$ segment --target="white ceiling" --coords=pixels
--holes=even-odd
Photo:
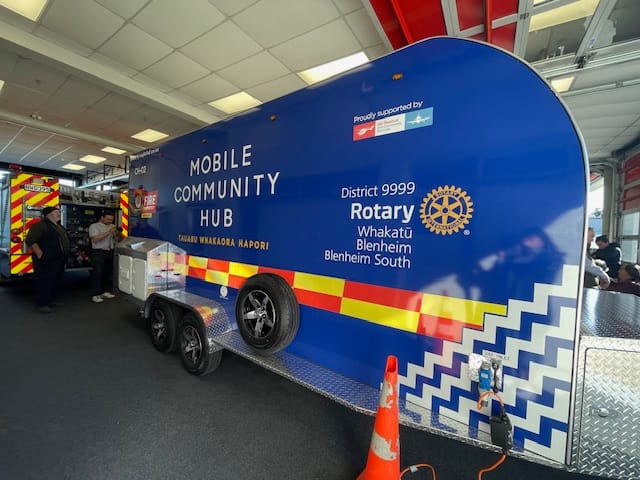
[[[207,102],[244,90],[264,102],[306,86],[295,72],[363,50],[371,60],[392,51],[373,17],[367,0],[50,0],[36,24],[0,6],[0,79],[6,82],[0,94],[0,161],[56,170],[86,154],[106,156],[109,165],[124,165],[124,157],[99,151],[104,146],[120,147],[132,153],[150,145],[131,139],[131,135],[149,127],[176,136],[226,117]],[[535,66],[547,77],[573,71],[578,74],[571,92],[564,97],[584,135],[591,158],[605,158],[639,138],[640,130],[640,58],[635,55],[640,49],[634,42],[598,53],[583,69],[576,70],[574,62],[544,61]],[[87,164],[91,171],[103,168]]]

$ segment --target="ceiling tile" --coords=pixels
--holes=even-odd
[[[89,56],[94,50],[76,41],[71,39],[65,35],[58,32],[55,32],[43,26],[38,26],[34,33],[40,38],[60,47],[63,47],[82,56]]]
[[[603,116],[591,118],[578,119],[577,123],[581,129],[589,129],[609,127],[621,128],[630,126],[637,119],[637,115],[618,115],[614,116]]]
[[[169,54],[172,50],[169,46],[135,26],[128,23],[113,37],[99,49],[100,53],[111,57],[117,61],[137,70],[143,70],[162,58]]]
[[[0,107],[13,112],[23,115],[29,115],[47,102],[48,96],[33,89],[22,87],[21,85],[8,82],[4,85],[0,99]]]
[[[252,55],[262,50],[262,47],[252,39],[232,22],[228,20],[196,40],[181,48],[181,51],[191,58],[213,71],[215,71],[228,66]]]
[[[127,76],[132,77],[138,73],[138,70],[130,67],[112,58],[97,51],[94,51],[91,55],[90,59],[101,65],[115,70],[117,72]]]
[[[294,71],[299,71],[325,63],[360,51],[361,47],[344,20],[339,19],[270,49],[271,53],[284,63],[287,67]]]
[[[74,128],[82,129],[85,131],[99,131],[117,122],[118,116],[113,113],[109,113],[92,109],[87,109],[76,116],[72,124]]]
[[[181,91],[205,103],[207,103],[215,99],[221,98],[234,93],[238,92],[239,88],[227,81],[221,78],[216,74],[211,74],[206,77],[180,88]]]
[[[351,13],[345,17],[348,25],[360,43],[364,47],[370,47],[379,44],[382,40],[365,9],[362,8]]]
[[[40,115],[45,122],[58,125],[68,125],[76,116],[87,108],[79,104],[67,102],[59,101],[54,97],[44,104],[38,107],[38,115]]]
[[[60,88],[56,93],[55,100],[58,103],[73,103],[85,107],[92,105],[107,95],[110,92],[104,88],[91,83],[86,82],[74,77],[70,77]]]
[[[20,132],[20,131],[25,129],[26,127],[3,121],[0,121],[0,155],[2,155],[3,151],[7,146]]]
[[[3,79],[7,72],[13,69],[15,64],[20,57],[16,53],[2,49],[0,49],[0,66],[1,78]],[[1,47],[5,45],[0,44]]]
[[[95,0],[100,4],[121,17],[125,19],[129,19],[135,15],[149,0]]]
[[[176,89],[171,92],[171,96],[176,99],[181,101],[189,105],[201,105],[201,101],[181,91]],[[209,112],[206,113],[209,114]]]
[[[75,156],[71,157],[72,144],[62,148],[58,148],[53,146],[46,145],[39,149],[38,153],[40,157],[39,162],[39,166],[43,166],[47,168],[59,168],[70,161],[78,159]]]
[[[112,92],[92,105],[91,109],[100,113],[110,114],[114,115],[118,118],[124,118],[129,114],[138,109],[143,105],[131,99]]]
[[[272,80],[290,73],[285,66],[274,57],[267,52],[262,52],[218,72],[217,72],[222,78],[244,89]]]
[[[201,127],[201,125],[197,125],[190,122],[187,122],[174,116],[170,116],[163,121],[156,125],[156,129],[166,133],[173,137],[185,134],[194,130]]]
[[[179,87],[197,80],[210,73],[207,69],[179,52],[173,52],[173,53],[146,69],[143,73],[150,77],[175,88]]]
[[[387,46],[382,43],[374,46],[366,49],[365,52],[369,60],[374,60],[390,53],[391,51]]]
[[[266,102],[303,88],[307,86],[296,74],[291,74],[272,81],[264,83],[252,88],[247,89],[248,93],[263,102]]]
[[[228,16],[232,16],[248,7],[253,4],[257,3],[258,0],[210,0],[208,1],[223,13]]]
[[[148,128],[153,128],[149,125],[145,124],[140,124],[139,122],[133,121],[128,117],[127,118],[119,120],[110,126],[109,130],[111,134],[119,135],[120,137],[128,139],[130,143],[138,141],[129,137],[130,136]]]
[[[614,83],[627,80],[640,78],[640,60],[635,60],[618,64],[613,68],[603,67],[588,69],[584,69],[576,72],[576,78],[572,87],[573,90],[593,87],[610,83]]]
[[[587,134],[587,138],[591,138],[595,139],[600,138],[605,138],[609,139],[616,136],[624,131],[625,127],[616,128],[610,127],[612,128],[608,128],[602,127],[604,128],[599,128],[587,129],[583,130],[583,133]]]
[[[332,0],[336,5],[341,13],[346,14],[362,8],[362,0]]]
[[[298,0],[262,0],[243,11],[234,17],[234,22],[265,48],[271,47],[329,22],[338,17],[339,13],[331,1],[316,1],[306,2]]]
[[[133,18],[132,22],[147,32],[173,47],[178,48],[198,37],[224,20],[225,16],[206,0],[190,0],[186,2],[177,2],[173,0],[153,0],[137,15]]]
[[[17,135],[12,140],[3,150],[3,155],[15,155],[22,159],[31,151],[34,149],[34,145],[42,144],[51,134],[30,128],[26,128],[19,130]]]
[[[612,88],[607,90],[587,93],[566,97],[565,98],[570,105],[579,106],[598,104],[609,105],[626,103],[630,101],[634,101],[640,98],[640,84],[631,86],[616,88]]]
[[[3,79],[9,83],[13,83],[20,86],[22,89],[45,95],[49,95],[57,90],[66,80],[69,74],[63,72],[51,67],[45,66],[37,61],[23,56],[18,56],[11,70],[2,73]]]
[[[118,30],[124,23],[123,19],[92,0],[67,0],[51,2],[40,21],[44,26],[54,31],[60,32],[83,45],[93,49],[97,48]],[[100,19],[94,22],[90,19]]]
[[[167,93],[175,89],[173,87],[162,83],[156,79],[141,73],[134,76],[133,79],[139,82],[143,85],[148,88],[154,89],[158,91],[163,93]]]
[[[581,102],[578,106],[572,100],[578,97],[572,97],[565,100],[572,114],[577,118],[597,118],[602,115],[627,114],[637,114],[640,110],[640,101],[631,101],[623,104],[619,104],[613,107],[604,107],[598,104],[592,104]]]
[[[168,113],[149,106],[144,106],[128,115],[127,114],[127,119],[132,122],[148,126],[143,128],[151,128],[164,121],[172,115]]]

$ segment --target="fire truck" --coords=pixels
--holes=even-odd
[[[71,241],[71,247],[66,266],[68,270],[90,269],[90,252],[91,246],[88,230],[89,225],[98,219],[102,210],[114,211],[117,219],[121,219],[121,211],[120,194],[113,192],[106,192],[77,188],[61,185],[57,177],[12,170],[10,175],[0,176],[0,255],[0,277],[5,280],[29,277],[33,272],[33,268],[30,251],[25,243],[26,234],[34,223],[40,221],[42,209],[48,206],[60,206],[62,224],[66,229]]]
[[[571,470],[631,479],[640,477],[639,425],[640,385],[637,379],[640,331],[637,323],[638,297],[582,287],[585,256],[588,164],[582,138],[561,98],[530,66],[509,53],[483,43],[454,38],[433,38],[414,44],[344,74],[134,155],[130,172],[129,237],[116,247],[118,289],[143,308],[153,346],[162,353],[177,350],[187,372],[200,376],[218,368],[224,350],[241,355],[289,379],[362,412],[375,413],[382,370],[388,354],[398,357],[400,423],[490,449],[509,450],[509,454]]]

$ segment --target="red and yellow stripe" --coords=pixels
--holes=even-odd
[[[49,206],[59,206],[59,184],[56,178],[24,173],[20,173],[11,179],[10,196],[11,211],[10,215],[11,223],[11,231],[18,231],[20,238],[24,239],[30,227],[40,220],[36,217],[27,219],[26,212],[29,207],[39,209]],[[10,248],[11,257],[10,264],[10,274],[16,274],[33,273],[33,268],[30,253],[24,246],[23,242],[18,243],[12,242]],[[47,187],[48,191],[44,192],[32,191],[29,187]]]
[[[385,326],[432,337],[460,342],[464,328],[482,329],[485,313],[506,315],[506,305],[496,304],[452,297],[445,294],[437,295],[351,281],[338,278],[272,268],[195,256],[170,254],[167,263],[170,271],[208,282],[239,289],[248,277],[261,273],[275,273],[284,278],[292,287],[300,304],[344,315]]]
[[[122,234],[123,238],[128,236],[129,226],[129,205],[128,192],[121,192],[119,201],[121,213],[121,220]]]

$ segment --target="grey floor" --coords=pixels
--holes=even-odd
[[[374,418],[359,414],[262,369],[226,351],[220,368],[207,377],[197,378],[184,373],[177,355],[162,355],[153,349],[134,306],[119,297],[101,304],[90,303],[87,272],[67,273],[65,305],[49,316],[34,312],[30,283],[0,286],[0,322],[2,345],[0,352],[0,480],[53,479],[91,480],[96,479],[355,479],[365,464]],[[494,462],[498,454],[437,436],[401,427],[401,467],[424,462],[434,465],[439,480],[477,479],[477,470]],[[574,474],[510,457],[496,470],[483,476],[486,480],[507,479],[583,480],[597,478]],[[404,479],[431,479],[428,470],[405,474]]]

